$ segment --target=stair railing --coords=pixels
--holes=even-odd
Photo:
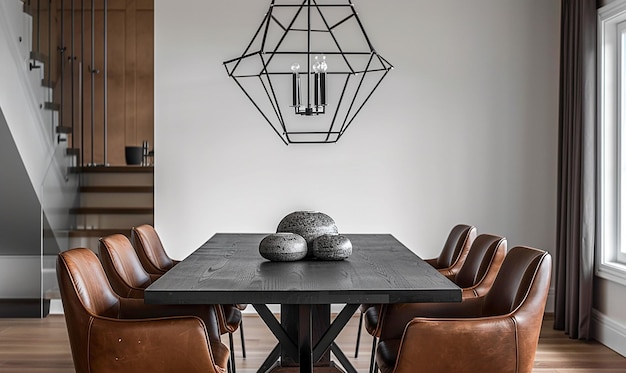
[[[30,69],[37,69],[44,65],[44,77],[41,84],[47,89],[45,108],[50,109],[52,133],[56,133],[56,143],[67,142],[68,153],[78,157],[77,166],[108,166],[108,37],[108,0],[24,0],[29,13],[33,18],[33,50],[31,54]],[[102,156],[96,155],[96,132],[102,130]],[[103,25],[101,33],[96,28],[96,15],[101,9]],[[95,57],[98,44],[102,44],[102,59]],[[103,79],[101,92],[97,92],[96,85],[99,78]],[[97,109],[103,112],[102,118],[96,118]],[[90,138],[84,138],[88,131]],[[96,97],[101,94],[101,101]],[[89,111],[89,116],[84,115]]]

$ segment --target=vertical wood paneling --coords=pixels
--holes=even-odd
[[[136,127],[137,119],[136,115],[137,111],[137,104],[136,95],[137,97],[136,80],[137,69],[136,48],[137,43],[136,36],[137,31],[136,18],[136,0],[131,0],[127,2],[126,15],[126,23],[125,46],[126,51],[125,56],[125,116],[125,140],[128,145],[140,145],[137,140],[136,131]]]
[[[136,21],[136,89],[136,140],[139,144],[145,140],[149,141],[151,147],[153,143],[154,100],[154,19],[152,10],[145,10],[137,9],[135,22]]]
[[[108,32],[109,36],[108,49],[108,155],[110,164],[119,165],[124,164],[124,159],[123,148],[125,145],[125,127],[130,124],[126,120],[126,113],[127,109],[126,102],[126,43],[125,41],[127,32],[126,27],[127,18],[125,10],[110,10],[108,20]]]
[[[145,140],[153,143],[154,106],[153,102],[154,82],[153,53],[154,39],[153,0],[109,0],[108,17],[108,94],[107,99],[108,133],[108,164],[113,165],[125,165],[124,147],[128,145],[140,145]],[[77,104],[74,111],[76,138],[72,146],[79,149],[81,117],[84,118],[84,131],[85,163],[91,163],[91,85],[94,84],[94,163],[101,165],[104,161],[104,98],[103,94],[104,80],[104,17],[102,0],[95,0],[95,59],[92,65],[101,72],[92,76],[88,70],[91,65],[91,0],[84,0],[85,12],[85,51],[82,71],[78,72],[78,63],[82,58],[80,37],[81,33],[80,23],[82,0],[76,0],[75,21],[75,49],[74,53],[77,57],[75,65],[75,94],[78,95],[78,74],[83,74],[84,103],[82,117]],[[66,59],[68,69],[64,81],[64,107],[67,126],[71,125],[71,75],[69,71],[69,63]],[[72,12],[68,9],[65,13],[67,23],[65,33],[69,56],[71,30],[69,24]],[[67,0],[66,7],[71,3]]]

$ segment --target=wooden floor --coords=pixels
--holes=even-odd
[[[0,373],[36,373],[40,372],[61,373],[69,373],[74,372],[68,340],[63,316],[49,316],[44,319],[0,319]],[[534,373],[609,373],[626,372],[626,358],[595,342],[588,343],[568,339],[563,333],[552,329],[552,320],[548,317],[544,323],[536,357]],[[246,334],[247,358],[242,359],[238,333],[235,338],[235,347],[237,358],[237,373],[253,373],[276,342],[269,331],[258,317],[248,314],[244,318],[244,330]],[[358,317],[353,317],[338,339],[338,344],[350,358],[359,372],[367,372],[369,364],[369,353],[371,346],[371,338],[364,331],[358,359],[353,358]],[[228,343],[226,337],[223,342]]]

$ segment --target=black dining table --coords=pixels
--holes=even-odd
[[[294,370],[299,372],[328,371],[341,371],[331,360],[331,351],[347,373],[356,373],[355,369],[334,340],[361,304],[379,304],[421,302],[461,302],[461,289],[420,258],[390,234],[346,234],[353,246],[352,255],[345,260],[338,261],[304,260],[292,262],[272,262],[261,257],[258,250],[259,243],[268,234],[238,233],[218,233],[146,289],[144,302],[155,304],[252,304],[258,314],[279,341],[257,372],[273,371],[278,372]],[[270,304],[280,304],[280,322],[269,308]],[[331,321],[331,308],[333,304],[343,305],[342,309]]]

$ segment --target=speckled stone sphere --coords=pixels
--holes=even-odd
[[[324,213],[312,211],[297,211],[289,214],[281,220],[277,228],[277,232],[288,232],[297,234],[303,237],[307,243],[309,253],[308,256],[312,256],[312,241],[319,236],[326,234],[338,234],[338,229],[333,219]]]
[[[281,261],[285,262],[290,261],[297,261],[306,257],[308,251],[305,239],[299,235],[292,233],[274,233],[263,238],[259,245],[259,252],[262,257],[271,261]]]
[[[343,260],[349,257],[352,253],[352,245],[350,240],[345,236],[337,234],[326,234],[321,236],[320,236],[313,240],[312,253],[315,258],[322,260]]]

